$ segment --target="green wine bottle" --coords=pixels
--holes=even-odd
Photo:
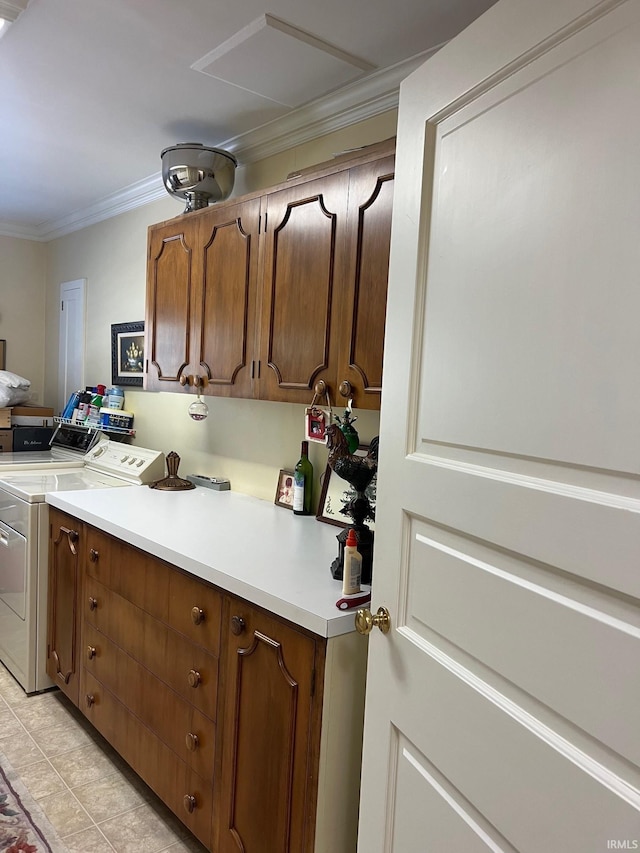
[[[313,467],[308,458],[308,441],[302,441],[301,446],[301,456],[295,467],[294,474],[293,513],[299,515],[310,515],[312,511]]]

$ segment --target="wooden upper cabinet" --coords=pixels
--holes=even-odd
[[[200,261],[197,249],[198,220],[181,217],[176,221],[149,228],[148,248],[146,316],[145,328],[147,353],[146,360],[145,389],[175,391],[180,389],[180,376],[187,373],[191,357],[191,340],[194,310],[197,297],[193,290],[198,284],[198,271],[193,268]]]
[[[180,390],[182,382],[196,376],[206,379],[205,394],[310,404],[317,381],[324,380],[334,406],[352,399],[355,407],[375,409],[380,407],[393,184],[393,139],[294,178],[288,183],[149,227],[146,337],[147,353],[145,387],[149,390]]]
[[[346,220],[346,204],[348,192],[348,172],[338,174],[270,194],[266,203],[266,232],[264,236],[264,261],[260,359],[260,397],[264,399],[310,403],[315,383],[321,378],[333,383],[337,366],[337,338],[333,331],[337,320],[337,298],[342,271],[336,268],[336,258],[340,256]]]
[[[199,374],[207,376],[209,392],[217,395],[249,397],[253,395],[252,384],[258,267],[258,236],[260,221],[260,198],[247,201],[211,209],[199,219],[200,229],[198,244],[202,253],[203,283],[196,317],[198,322],[194,335],[196,369]]]
[[[353,168],[350,172],[348,218],[346,248],[346,278],[343,290],[343,326],[339,334],[340,353],[336,384],[337,401],[352,399],[356,408],[375,409],[380,408],[383,360],[394,179],[394,156],[388,157]]]

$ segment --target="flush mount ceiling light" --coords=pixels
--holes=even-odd
[[[288,107],[293,108],[375,70],[374,65],[269,14],[264,14],[193,64],[192,69],[208,75]]]

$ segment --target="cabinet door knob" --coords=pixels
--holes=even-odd
[[[96,654],[96,648],[89,645],[87,649],[87,656],[89,660],[95,658]]]
[[[95,703],[95,699],[93,695],[91,694],[86,694],[86,695],[85,699],[87,708],[91,708],[94,704]]]
[[[181,386],[191,385],[193,382],[193,376],[191,375],[186,374],[182,374],[179,379],[179,382]]]
[[[200,608],[195,605],[191,610],[191,616],[192,622],[196,625],[200,625],[205,619],[205,615],[204,611]]]
[[[189,732],[186,736],[185,740],[187,749],[192,752],[196,751],[199,746],[199,739],[197,735],[193,733]]]
[[[345,398],[348,398],[352,396],[352,386],[348,380],[343,380],[340,384],[338,389],[341,396]]]
[[[96,563],[98,561],[99,557],[99,552],[95,549],[91,548],[89,554],[89,558],[92,563]]]
[[[188,672],[187,681],[190,687],[196,688],[200,685],[201,681],[201,676],[199,672],[193,669]]]
[[[185,809],[189,814],[193,813],[197,805],[195,796],[187,794],[185,794],[183,798],[183,804]]]
[[[231,619],[231,631],[234,635],[238,636],[242,634],[245,629],[246,625],[245,621],[242,617],[238,616],[233,616]]]
[[[89,608],[91,611],[95,611],[97,609],[98,603],[96,598],[90,596],[89,599]]]

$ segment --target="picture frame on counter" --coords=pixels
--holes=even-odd
[[[281,469],[279,473],[274,503],[278,506],[293,510],[294,473],[293,471]]]
[[[2,339],[0,342],[0,370],[6,370],[6,340]]]
[[[322,480],[321,491],[316,520],[344,528],[350,527],[353,523],[349,516],[340,512],[343,508],[355,495],[353,488],[347,481],[337,476],[327,464]],[[376,499],[377,473],[373,478],[365,493],[369,499],[372,509],[375,509]],[[360,445],[353,455],[365,457],[369,450],[368,445]],[[371,530],[375,530],[375,522],[369,518],[366,523]]]
[[[127,323],[111,324],[112,384],[116,385],[135,386],[142,387],[144,375],[144,355],[145,351],[144,328],[144,321]]]

